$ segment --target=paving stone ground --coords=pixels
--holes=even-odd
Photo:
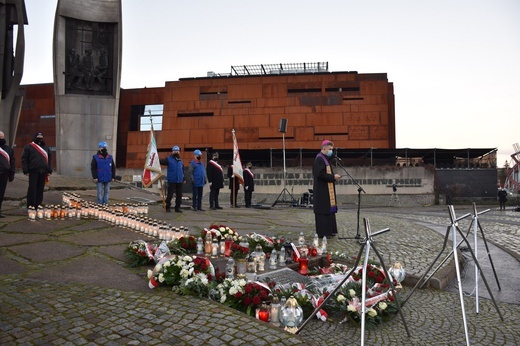
[[[23,198],[27,183],[23,178],[9,186],[2,210],[7,217],[0,221],[0,345],[247,345],[353,345],[361,343],[361,328],[335,320],[323,322],[313,318],[296,336],[210,300],[176,295],[164,286],[151,291],[147,286],[146,273],[147,267],[127,268],[122,251],[130,241],[147,237],[130,230],[112,226],[97,220],[27,221]],[[520,283],[520,260],[519,214],[512,211],[499,212],[495,206],[487,206],[493,209],[481,218],[488,242],[499,247],[502,254],[495,264],[502,289],[500,293],[487,264],[485,272],[502,317],[502,321],[491,299],[483,297],[479,300],[479,313],[475,313],[475,297],[465,291],[464,300],[469,339],[472,345],[520,345],[520,308],[518,299]],[[428,288],[416,290],[402,309],[405,324],[399,316],[372,331],[365,331],[364,342],[371,345],[461,345],[466,343],[458,290],[448,290],[455,284],[446,277],[454,274],[453,262],[448,261],[434,278]],[[444,237],[442,231],[450,224],[446,206],[416,206],[397,208],[371,206],[361,209],[361,233],[364,233],[363,218],[369,219],[372,231],[389,228],[389,232],[376,237],[374,243],[387,265],[399,260],[406,267],[408,284],[421,276],[442,249]],[[218,211],[195,212],[185,209],[183,213],[164,213],[159,204],[150,206],[150,216],[180,226],[188,226],[193,235],[214,222],[229,225],[241,233],[256,232],[271,235],[283,234],[294,241],[301,231],[309,238],[314,235],[314,218],[311,209],[280,206],[264,209],[228,208]],[[59,203],[63,191],[77,191],[86,200],[95,200],[95,192],[90,181],[53,176],[54,187],[45,194],[45,203]],[[355,237],[357,225],[357,211],[355,206],[345,205],[338,215],[340,238]],[[111,201],[125,201],[134,197],[145,197],[156,201],[158,197],[123,185],[111,193]],[[356,255],[361,247],[356,239],[334,239],[329,242],[330,250]],[[469,211],[471,206],[456,206],[458,216]],[[404,298],[408,297],[413,288],[405,285],[400,294]],[[472,220],[463,220],[459,226],[466,231]],[[472,281],[464,275],[463,286],[471,288]],[[463,273],[472,270],[469,262],[462,267]],[[224,188],[221,198],[226,202],[228,197]],[[451,245],[441,253],[443,258],[451,249]],[[436,283],[444,286],[442,290],[433,288]],[[202,206],[207,207],[207,195]],[[405,322],[411,336],[406,333]]]

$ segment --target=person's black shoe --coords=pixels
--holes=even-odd
[[[192,207],[192,208],[195,212],[197,210],[196,207]]]
[[[175,212],[180,213],[181,213],[183,212],[179,209],[175,209]]]
[[[217,210],[217,208],[216,207],[212,207],[209,209],[213,210]]]
[[[216,209],[223,209],[223,207],[217,206]]]
[[[171,208],[167,208],[166,211],[166,212],[170,213],[171,212]]]
[[[0,218],[4,218],[7,217],[2,214],[0,214]]]
[[[201,208],[197,208],[198,211],[205,211],[205,210]]]

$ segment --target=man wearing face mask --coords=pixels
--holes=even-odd
[[[29,183],[27,195],[27,207],[32,206],[36,209],[40,206],[43,201],[43,194],[46,180],[52,172],[52,159],[50,149],[45,144],[43,140],[43,134],[40,132],[34,135],[33,141],[25,146],[22,153],[22,168],[23,174],[29,177]]]
[[[206,183],[206,173],[204,165],[201,160],[202,156],[202,152],[198,149],[194,151],[194,158],[190,162],[189,168],[189,172],[192,184],[192,206],[193,210],[198,211],[204,211],[202,208],[202,202],[203,188]]]
[[[108,154],[107,149],[107,143],[103,141],[98,144],[98,152],[93,157],[91,163],[91,171],[92,177],[97,186],[97,203],[101,205],[107,205],[109,199],[110,183],[115,180],[116,172],[115,164],[111,155]]]
[[[222,209],[218,201],[220,189],[224,187],[223,180],[224,182],[223,172],[223,168],[218,162],[219,155],[217,151],[212,154],[212,160],[210,160],[207,166],[207,175],[210,187],[210,194],[209,198],[210,202],[210,208],[213,210]]]
[[[6,142],[4,133],[0,131],[0,219],[5,217],[1,212],[1,208],[8,180],[10,182],[14,181],[15,165],[14,152],[12,148],[7,145]]]
[[[334,174],[329,160],[332,158],[334,144],[329,140],[324,140],[321,145],[321,152],[316,156],[313,167],[313,208],[315,216],[316,232],[319,237],[325,237],[329,238],[337,234],[336,214],[338,210],[335,187],[335,183],[342,177],[338,174]]]
[[[166,212],[171,212],[171,201],[175,192],[175,212],[182,213],[180,208],[182,203],[182,186],[186,181],[184,177],[184,168],[182,160],[180,156],[180,148],[177,146],[173,146],[171,155],[164,159],[160,159],[160,164],[167,166],[167,179],[168,185],[166,201]]]

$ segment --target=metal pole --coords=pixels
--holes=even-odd
[[[284,189],[286,186],[286,165],[285,148],[285,133],[282,133],[283,145],[283,183]]]

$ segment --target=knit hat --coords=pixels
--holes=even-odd
[[[194,152],[194,155],[202,155],[202,152],[198,149],[197,148]]]

